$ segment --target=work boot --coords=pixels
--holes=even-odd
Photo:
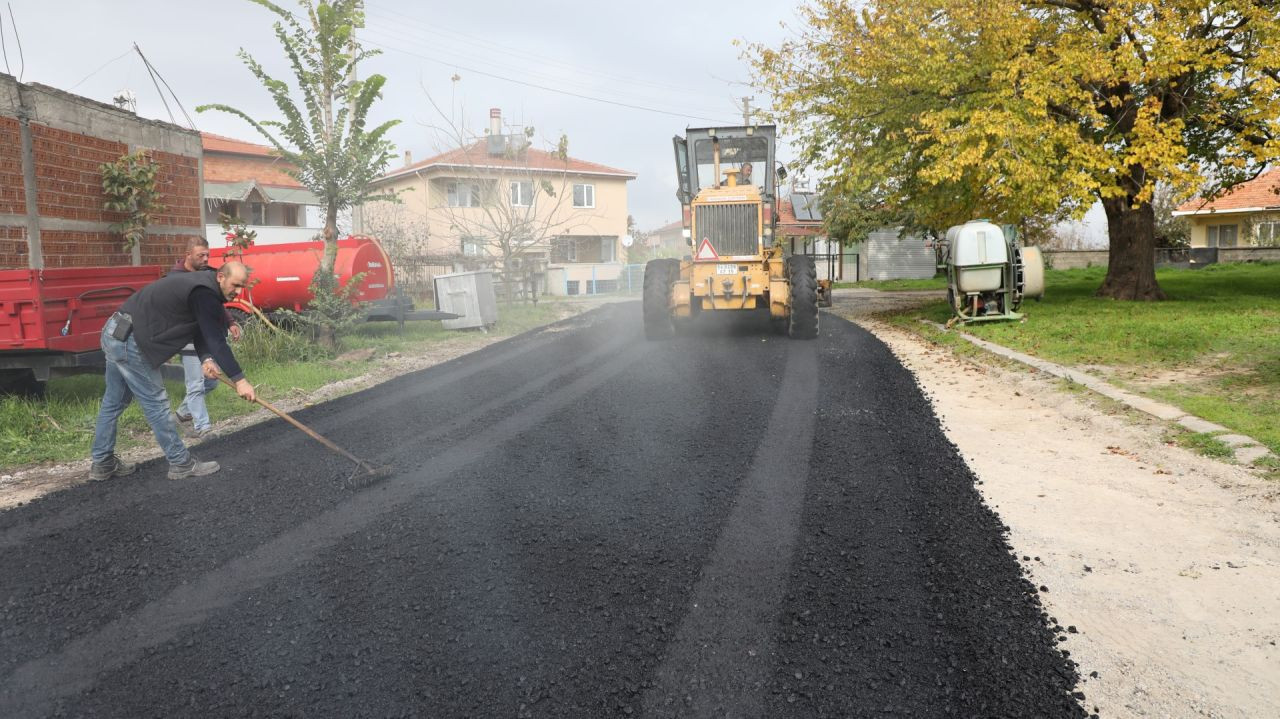
[[[129,475],[135,471],[136,465],[125,461],[114,454],[102,462],[93,462],[88,477],[90,481],[103,481],[113,477]]]
[[[172,480],[176,480],[208,475],[219,471],[220,465],[214,461],[199,461],[192,455],[186,464],[178,465],[170,465],[167,476]]]
[[[213,435],[213,430],[210,426],[210,428],[199,429],[191,428],[184,433],[187,438],[192,439],[197,439],[202,440]]]
[[[175,424],[190,423],[193,419],[192,415],[188,414],[182,414],[176,411],[171,411],[172,418]]]

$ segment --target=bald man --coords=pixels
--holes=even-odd
[[[247,381],[226,340],[225,310],[222,304],[238,296],[248,281],[248,268],[240,262],[227,262],[216,272],[173,272],[132,295],[104,326],[100,343],[106,358],[106,388],[96,424],[89,479],[103,480],[132,473],[136,467],[114,455],[118,419],[133,398],[137,398],[146,418],[170,465],[167,476],[172,480],[212,474],[220,468],[217,462],[198,460],[188,452],[176,426],[159,368],[188,344],[194,344],[204,376],[214,380],[224,373],[234,382],[238,395],[251,402],[256,396],[253,386]]]

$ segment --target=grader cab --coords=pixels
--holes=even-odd
[[[645,332],[648,339],[664,339],[705,312],[751,312],[769,316],[775,330],[797,339],[814,339],[818,333],[818,305],[816,272],[812,256],[784,256],[782,244],[775,242],[777,179],[785,179],[785,170],[775,171],[775,128],[771,125],[687,129],[686,136],[673,138],[684,232],[691,253],[685,260],[657,259],[647,263],[644,276],[643,305]]]

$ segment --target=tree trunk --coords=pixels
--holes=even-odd
[[[327,208],[325,225],[322,236],[324,241],[324,252],[321,267],[331,277],[336,262],[337,246],[337,219],[338,209],[332,202]]]
[[[1120,300],[1149,301],[1164,300],[1165,296],[1155,279],[1155,232],[1154,213],[1150,202],[1141,202],[1135,209],[1132,197],[1102,199],[1102,203],[1107,217],[1110,241],[1108,271],[1103,283],[1095,294],[1100,297],[1107,297]]]

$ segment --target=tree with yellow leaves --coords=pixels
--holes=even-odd
[[[1251,178],[1280,157],[1280,2],[1273,0],[884,0],[813,0],[799,11],[802,24],[794,38],[775,48],[752,44],[746,52],[760,86],[773,95],[776,119],[799,140],[802,161],[828,178],[828,189],[862,207],[889,208],[923,226],[939,228],[979,216],[1012,220],[1026,216],[1080,215],[1097,199],[1105,208],[1111,241],[1108,274],[1097,294],[1118,299],[1153,300],[1164,298],[1155,278],[1153,192],[1158,182],[1212,193]]]

